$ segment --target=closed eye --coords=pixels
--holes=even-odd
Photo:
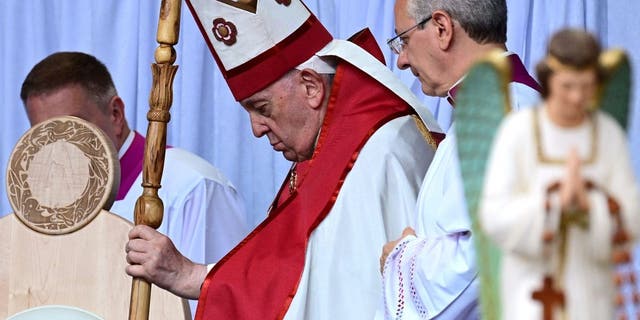
[[[254,104],[253,108],[256,112],[265,117],[267,117],[271,114],[270,113],[268,106],[268,103],[261,102],[259,103]]]

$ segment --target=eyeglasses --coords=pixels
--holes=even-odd
[[[422,20],[413,26],[398,34],[394,37],[388,40],[387,44],[390,48],[395,54],[400,54],[406,44],[405,40],[401,37],[416,28],[422,26],[429,21],[432,17],[430,16]]]

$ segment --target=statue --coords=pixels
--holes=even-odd
[[[613,50],[602,53],[596,39],[585,31],[565,28],[554,35],[549,43],[548,56],[537,66],[537,75],[542,87],[543,102],[540,106],[504,116],[508,102],[507,91],[499,86],[499,71],[488,64],[479,67],[476,80],[494,88],[474,88],[477,92],[467,92],[460,88],[466,104],[458,103],[456,110],[457,131],[462,174],[465,181],[465,191],[476,234],[477,258],[480,272],[482,313],[485,319],[578,319],[613,319],[622,315],[626,298],[633,303],[633,297],[624,297],[621,288],[628,285],[635,286],[635,277],[631,270],[629,249],[640,228],[640,193],[632,169],[625,131],[629,104],[630,73],[628,61],[623,51]],[[478,116],[492,118],[494,127],[479,128],[477,123],[492,123],[477,120]],[[488,102],[479,104],[478,95]]]

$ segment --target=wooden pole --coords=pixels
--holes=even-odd
[[[143,224],[157,229],[162,221],[164,208],[162,201],[158,196],[163,171],[165,155],[167,124],[170,120],[169,110],[172,104],[173,92],[172,85],[178,66],[173,65],[176,59],[176,53],[173,47],[178,42],[180,17],[181,0],[162,0],[160,11],[156,41],[160,43],[155,52],[155,62],[152,66],[153,82],[149,100],[150,108],[147,117],[149,123],[147,131],[144,155],[143,178],[143,193],[137,200],[134,211],[134,221],[136,225]],[[151,283],[139,278],[133,278],[132,285],[129,315],[129,320],[148,320],[149,314]]]

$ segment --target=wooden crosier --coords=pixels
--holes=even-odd
[[[181,0],[162,0],[160,11],[156,41],[160,43],[155,52],[155,62],[152,66],[153,82],[149,100],[150,108],[147,117],[149,123],[147,131],[144,155],[142,194],[137,200],[134,211],[134,221],[136,225],[142,224],[157,228],[161,225],[163,214],[163,202],[158,196],[164,166],[167,124],[170,119],[169,110],[172,104],[172,98],[173,94],[172,85],[178,67],[173,65],[176,59],[176,53],[173,47],[178,42],[181,4]],[[145,320],[149,318],[149,312],[151,284],[143,279],[134,278],[132,284],[129,316],[129,320]]]

